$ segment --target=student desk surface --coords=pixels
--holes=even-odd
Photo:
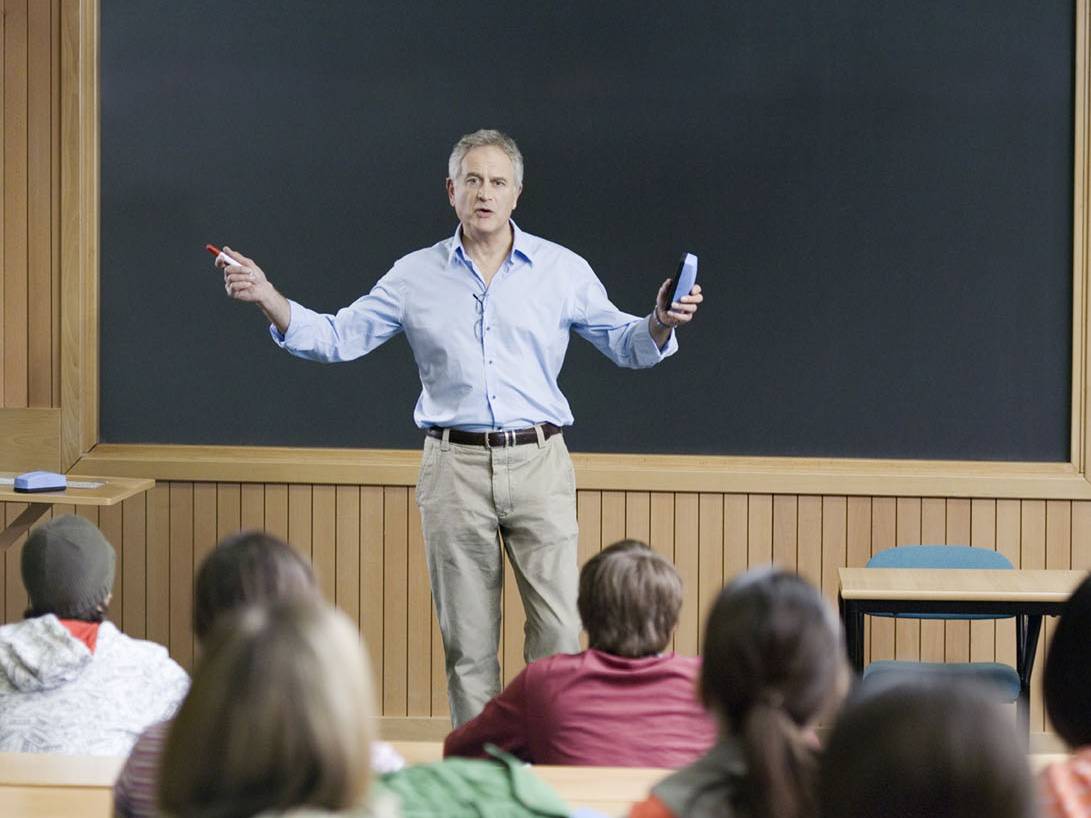
[[[30,816],[37,818],[106,818],[112,814],[112,786],[124,762],[123,758],[21,753],[0,753],[0,816],[11,818]],[[670,772],[661,769],[534,766],[534,772],[553,787],[571,807],[590,807],[610,815],[624,815],[632,803],[644,798],[653,784]],[[392,745],[411,763],[427,763],[442,758],[442,745],[437,742],[405,742],[393,741]]]
[[[108,818],[112,813],[112,786],[124,762],[123,758],[21,753],[0,753],[0,814],[6,818]],[[652,785],[670,771],[656,769],[536,766],[535,773],[555,787],[562,797],[573,807],[585,806],[594,808],[609,815],[624,815],[631,803],[644,797]],[[391,742],[410,763],[425,763],[440,759],[443,749],[438,742],[396,742]],[[1066,759],[1065,754],[1050,753],[1027,756],[1032,770],[1036,772],[1049,763]]]
[[[0,531],[0,552],[9,547],[23,534],[54,504],[102,506],[112,506],[155,486],[155,481],[147,478],[93,477],[80,475],[69,478],[69,482],[79,484],[60,491],[33,493],[16,492],[10,483],[0,483],[0,502],[25,503],[29,505],[17,518]],[[9,472],[0,472],[0,480],[12,480],[16,474]]]
[[[929,614],[1016,616],[1016,667],[1021,683],[1018,710],[1024,724],[1029,720],[1029,686],[1043,615],[1057,615],[1074,589],[1087,575],[1085,571],[1071,570],[864,568],[839,568],[839,603],[844,622],[849,658],[858,673],[864,667],[863,620],[866,614],[906,615]]]

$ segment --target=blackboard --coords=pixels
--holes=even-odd
[[[367,291],[397,257],[451,235],[456,224],[442,187],[451,146],[461,133],[492,126],[513,134],[526,156],[526,183],[516,218],[523,230],[560,242],[588,259],[620,308],[643,315],[682,251],[698,253],[708,300],[673,358],[648,371],[619,370],[574,335],[560,383],[576,414],[568,445],[582,451],[1068,461],[1070,432],[1075,8],[1070,3],[861,0],[763,0],[759,2],[398,2],[223,0],[103,0],[101,11],[101,439],[108,442],[416,448],[422,437],[411,421],[420,382],[403,336],[356,362],[327,367],[294,359],[273,346],[257,310],[227,300],[203,244],[227,243],[254,257],[286,295],[329,312]]]

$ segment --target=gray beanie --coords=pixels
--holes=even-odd
[[[29,596],[32,610],[40,616],[51,612],[59,617],[71,617],[91,611],[104,602],[112,591],[115,569],[115,551],[97,527],[83,517],[67,515],[55,518],[32,531],[22,549],[21,566],[22,579]]]

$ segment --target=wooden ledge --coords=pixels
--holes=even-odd
[[[772,458],[574,453],[578,489],[593,490],[829,495],[1091,500],[1091,485],[1071,464],[795,458]],[[408,450],[101,444],[79,460],[70,473],[144,477],[160,480],[351,485],[415,485],[419,468],[419,451]]]

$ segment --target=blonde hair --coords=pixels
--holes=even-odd
[[[345,616],[316,599],[266,608],[250,608],[217,624],[193,679],[191,690],[171,727],[162,761],[159,796],[161,810],[177,818],[233,818],[306,806],[334,811],[348,809],[361,803],[370,783],[370,749],[375,714],[370,667],[359,634]]]

